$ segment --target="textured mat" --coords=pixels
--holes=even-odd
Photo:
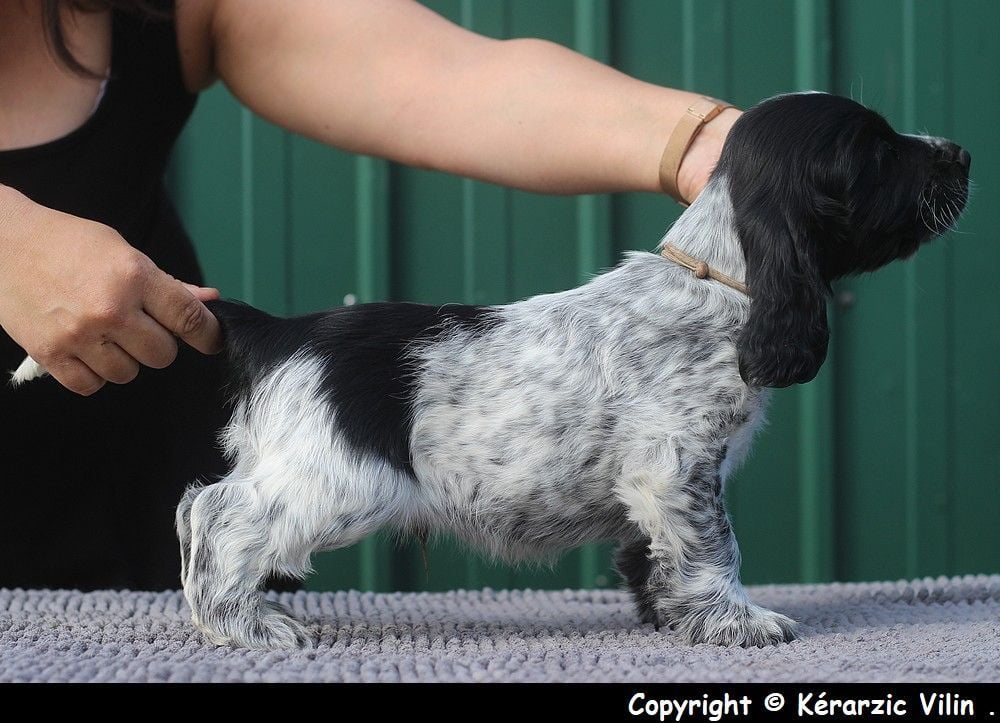
[[[188,622],[188,611],[180,593],[93,592],[0,590],[0,681],[719,681],[1000,681],[1000,575],[894,583],[751,587],[751,597],[800,621],[802,638],[790,644],[751,650],[679,645],[670,634],[638,623],[626,594],[615,591],[484,591],[439,593],[376,594],[352,592],[283,594],[278,597],[309,623],[319,642],[313,651],[265,652],[213,647],[205,643]]]

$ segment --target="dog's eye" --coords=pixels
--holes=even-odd
[[[899,160],[900,156],[898,149],[893,144],[885,140],[880,141],[878,151],[880,160],[887,159],[892,159]]]
[[[877,146],[875,154],[875,164],[878,172],[880,173],[893,167],[898,163],[900,156],[898,150],[888,141],[880,139]]]

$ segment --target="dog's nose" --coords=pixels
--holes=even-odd
[[[970,169],[971,163],[971,156],[968,151],[963,148],[959,150],[957,158],[958,163],[967,171]]]
[[[946,163],[957,163],[964,171],[968,172],[971,164],[971,155],[963,148],[957,144],[950,142],[946,142],[939,146],[938,154],[938,158]]]

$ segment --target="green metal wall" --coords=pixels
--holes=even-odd
[[[951,136],[971,150],[976,191],[958,231],[926,248],[914,260],[839,286],[831,311],[834,333],[830,359],[816,382],[777,394],[769,422],[748,465],[735,477],[727,493],[744,555],[744,577],[749,582],[857,580],[1000,571],[1000,296],[997,292],[1000,160],[996,118],[1000,115],[1000,4],[994,0],[671,0],[440,0],[429,6],[478,32],[497,37],[540,36],[570,46],[647,80],[723,97],[745,106],[779,92],[812,87],[852,96],[882,112],[901,130]],[[229,295],[278,313],[302,313],[355,299],[493,303],[575,286],[631,248],[651,249],[679,209],[666,199],[642,194],[561,198],[537,196],[351,156],[285,133],[241,110],[222,88],[205,93],[177,151],[172,177],[178,204],[200,251],[210,280]],[[467,587],[587,587],[616,585],[606,545],[571,552],[554,570],[498,568],[446,542],[429,550],[427,573],[415,545],[379,538],[319,557],[311,587],[386,590]]]

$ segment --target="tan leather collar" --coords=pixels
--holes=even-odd
[[[750,292],[745,284],[721,272],[711,268],[706,262],[697,259],[681,251],[671,244],[667,243],[662,246],[660,256],[692,271],[695,276],[700,279],[710,278],[738,291],[750,297]]]

